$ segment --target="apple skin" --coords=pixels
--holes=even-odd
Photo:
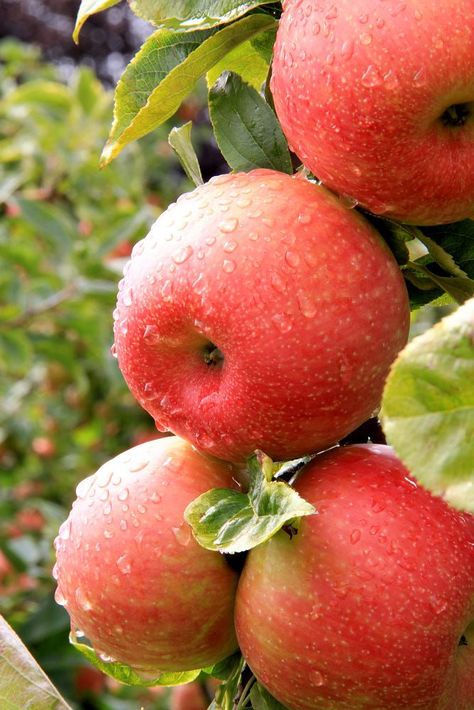
[[[474,517],[451,509],[446,503],[415,484],[389,447],[378,445],[355,445],[324,452],[303,470],[295,486],[302,496],[316,506],[318,514],[302,519],[297,534],[291,539],[284,531],[250,552],[238,588],[236,603],[236,632],[242,652],[257,678],[279,701],[294,710],[472,710],[474,706],[474,631],[467,628],[474,618]],[[464,633],[469,645],[457,645]]]
[[[81,630],[99,654],[129,665],[145,678],[156,677],[160,671],[185,671],[212,665],[233,652],[237,647],[233,623],[234,600],[238,577],[221,554],[208,551],[198,545],[183,518],[184,509],[194,498],[213,487],[235,488],[232,465],[205,457],[175,436],[146,443],[125,452],[103,465],[96,474],[82,481],[77,488],[77,499],[56,540],[57,559],[54,574],[58,584],[56,600],[64,605],[70,616],[72,631]]]
[[[336,3],[310,0],[287,0],[277,33],[271,83],[277,114],[290,145],[309,169],[326,185],[340,194],[349,196],[373,212],[408,223],[423,225],[447,223],[474,216],[474,0],[396,0],[384,3],[379,0],[340,0]],[[459,125],[446,124],[446,110],[455,105],[463,105]]]
[[[158,219],[147,238],[137,245],[119,288],[115,320],[115,349],[122,372],[135,398],[153,416],[159,429],[168,429],[215,456],[240,463],[256,449],[262,449],[276,460],[285,460],[328,447],[367,419],[378,405],[389,367],[406,341],[409,322],[408,298],[399,267],[379,235],[360,214],[346,208],[336,197],[315,184],[267,169],[219,177],[183,196]],[[208,356],[214,345],[220,350],[216,358]]]

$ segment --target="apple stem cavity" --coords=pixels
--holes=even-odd
[[[453,104],[446,109],[441,116],[442,124],[448,127],[461,127],[465,125],[472,114],[472,103],[460,103],[458,104]]]
[[[205,346],[203,355],[204,361],[208,366],[213,367],[220,365],[224,360],[224,356],[221,350],[211,342],[210,342]]]

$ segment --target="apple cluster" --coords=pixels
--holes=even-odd
[[[466,58],[473,59],[473,27],[457,31],[452,75],[446,67],[447,102],[433,107],[433,91],[423,58],[412,47],[428,47],[430,62],[440,62],[446,38],[441,21],[458,13],[473,17],[473,0],[433,3],[340,0],[336,5],[308,0],[286,1],[276,43],[272,82],[276,111],[292,148],[320,180],[264,169],[218,176],[181,197],[161,215],[146,238],[137,244],[125,268],[114,314],[115,354],[130,391],[155,420],[158,431],[173,433],[122,453],[77,486],[77,501],[57,537],[56,600],[68,609],[75,638],[87,637],[102,662],[126,664],[145,681],[211,667],[239,649],[257,679],[278,701],[292,710],[473,710],[472,645],[474,641],[474,517],[454,510],[418,485],[389,447],[375,444],[337,445],[377,410],[389,368],[408,339],[409,301],[401,272],[389,248],[368,219],[352,207],[358,202],[370,212],[414,224],[436,224],[466,217],[474,213],[474,171],[460,171],[454,155],[473,128],[472,91],[466,90]],[[280,462],[310,456],[291,485],[316,511],[249,551],[240,574],[224,554],[201,547],[183,516],[188,504],[210,489],[246,490],[245,461],[258,449]],[[390,32],[395,16],[407,49],[395,71]],[[429,37],[420,36],[430,26],[422,13],[442,18]],[[436,150],[431,169],[421,182],[420,173]]]

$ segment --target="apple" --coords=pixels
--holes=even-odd
[[[306,0],[287,0],[279,26],[274,55],[271,87],[279,120],[292,148],[311,171],[330,188],[358,202],[372,212],[412,224],[425,225],[452,222],[474,215],[474,0],[394,0],[388,3],[377,0],[339,0],[335,3]]]
[[[241,650],[258,680],[287,708],[298,710],[473,710],[474,698],[474,517],[458,512],[416,484],[388,446],[368,444],[337,448],[316,457],[302,472],[294,488],[318,509],[315,515],[301,519],[297,534],[292,537],[281,531],[269,541],[250,552],[238,587],[236,603],[236,629]]]
[[[202,687],[199,683],[195,682],[189,684],[173,688],[171,692],[170,703],[170,710],[207,710],[209,705]]]
[[[183,518],[183,512],[189,502],[211,488],[235,488],[232,465],[202,456],[177,436],[146,443],[125,452],[103,465],[96,474],[82,481],[77,488],[77,499],[56,540],[57,562],[54,572],[57,582],[56,600],[65,606],[71,618],[71,629],[79,639],[84,634],[104,660],[115,660],[128,665],[146,678],[156,677],[161,672],[192,670],[211,665],[231,654],[236,648],[233,620],[234,598],[238,577],[221,554],[208,551],[198,545]]]
[[[182,197],[157,220],[147,238],[137,244],[121,281],[115,314],[115,350],[122,373],[136,399],[153,416],[159,429],[168,429],[215,456],[240,463],[257,448],[278,460],[294,458],[329,446],[364,422],[378,405],[389,366],[408,338],[409,310],[406,289],[397,264],[381,237],[360,214],[348,209],[332,194],[311,182],[268,170],[257,170],[250,173],[220,176]]]

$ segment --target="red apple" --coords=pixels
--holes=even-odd
[[[137,245],[120,286],[115,319],[115,342],[119,365],[134,396],[155,419],[159,428],[172,430],[201,449],[227,460],[241,461],[259,447],[276,459],[289,459],[329,446],[366,420],[378,404],[389,366],[406,341],[409,321],[407,294],[398,266],[382,239],[361,215],[344,207],[331,193],[307,181],[266,169],[249,173],[220,176],[179,199],[158,219],[147,238]]]
[[[56,598],[69,612],[73,632],[87,637],[99,655],[127,664],[146,677],[156,676],[162,671],[184,671],[208,666],[231,654],[236,647],[233,623],[233,609],[237,576],[221,554],[208,551],[198,545],[183,518],[184,509],[191,500],[213,487],[235,487],[230,464],[206,458],[177,437],[169,437],[140,445],[118,456],[102,466],[97,473],[80,483],[70,516],[60,529],[56,542],[57,564],[54,573],[58,583]]]
[[[273,63],[272,88],[277,114],[292,148],[321,181],[339,193],[353,198],[373,212],[414,224],[439,224],[474,217],[474,0],[391,0],[340,0],[336,3],[307,0],[287,0],[278,31]]]
[[[291,539],[284,531],[250,552],[238,588],[236,604],[236,627],[240,648],[256,676],[276,698],[293,710],[472,710],[474,702],[474,517],[449,508],[446,503],[417,485],[389,447],[378,445],[356,445],[320,454],[302,473],[295,487],[304,498],[316,506],[318,514],[302,519],[297,534]]]

